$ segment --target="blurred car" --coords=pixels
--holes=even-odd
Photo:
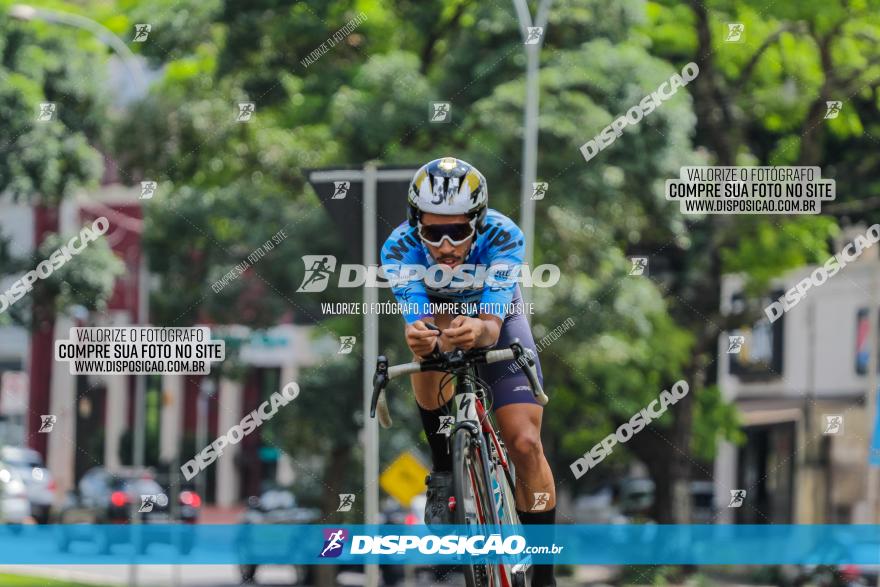
[[[714,503],[714,483],[711,481],[692,481],[690,484],[691,502],[691,523],[696,524],[714,524],[716,521],[718,510]]]
[[[46,467],[39,452],[30,448],[5,446],[0,449],[0,461],[16,471],[23,481],[31,508],[31,513],[38,523],[48,523],[56,486],[54,479],[51,473]]]
[[[572,517],[575,523],[580,524],[617,524],[626,523],[626,519],[613,502],[613,490],[609,485],[592,494],[580,496],[574,501]]]
[[[817,548],[811,553],[810,558],[814,557],[826,560],[827,564],[804,564],[785,568],[789,584],[796,586],[810,585],[818,587],[854,587],[864,585],[877,585],[880,580],[880,565],[872,564],[853,564],[848,561],[855,560],[875,560],[880,549],[880,542],[852,542],[841,536],[834,536],[833,530],[830,542],[822,544],[821,549]]]
[[[574,503],[574,517],[577,523],[602,524],[640,523],[650,521],[655,498],[655,486],[653,480],[646,478],[625,478],[620,480],[613,486],[604,487],[594,494],[580,497]],[[712,524],[716,522],[717,510],[714,503],[714,485],[712,481],[691,481],[689,486],[691,497],[691,524]]]
[[[321,509],[298,507],[295,496],[290,490],[283,488],[272,488],[266,490],[259,496],[251,496],[247,501],[247,508],[242,515],[241,521],[242,525],[257,524],[308,524],[321,522]],[[314,567],[302,565],[292,565],[296,575],[294,584],[313,584],[315,580]],[[255,583],[258,564],[240,563],[239,570],[243,583]],[[242,558],[246,558],[254,547],[261,548],[249,537],[246,527],[239,539],[239,552]],[[278,548],[276,543],[273,547]]]
[[[648,520],[655,498],[655,485],[652,480],[644,478],[627,478],[620,481],[618,485],[618,507],[621,513],[629,518],[632,523]]]
[[[247,508],[241,517],[242,531],[238,538],[240,556],[244,559],[252,552],[275,552],[299,548],[299,544],[260,544],[258,538],[250,534],[247,525],[272,524],[310,524],[321,523],[324,518],[319,508],[299,507],[292,491],[286,488],[271,487],[265,490],[258,496],[251,496],[247,501]],[[421,509],[415,518],[413,508],[405,510],[398,508],[383,509],[382,522],[387,523],[402,524],[423,523],[424,499],[420,503]],[[294,585],[314,584],[316,579],[316,567],[312,565],[287,565],[293,568],[295,574]],[[402,567],[392,565],[381,565],[380,569],[384,585],[396,585],[404,578]],[[239,568],[242,582],[252,584],[256,582],[257,569],[262,565],[247,563],[240,563]],[[336,573],[349,572],[363,573],[363,565],[337,565]],[[417,498],[413,507],[419,507]]]
[[[21,524],[31,521],[31,506],[27,496],[26,487],[24,482],[16,469],[4,463],[0,463],[0,518],[4,524]],[[20,527],[14,529],[19,531]]]
[[[75,525],[94,524],[129,524],[135,515],[142,524],[193,524],[197,522],[201,506],[201,497],[192,489],[180,491],[177,515],[173,516],[174,509],[169,502],[168,493],[156,480],[152,470],[127,468],[111,473],[102,467],[93,467],[83,476],[76,491],[69,491],[55,518],[57,523],[67,525],[58,532],[59,549],[66,552],[71,542],[83,540],[97,542],[100,553],[109,553],[111,545],[104,534],[77,530]],[[189,553],[193,545],[192,533],[183,533],[181,549],[184,554]],[[170,544],[173,536],[170,527],[167,532],[153,531],[150,536],[166,539]],[[149,544],[140,543],[140,550],[144,552]]]
[[[380,523],[387,524],[412,525],[424,525],[424,513],[426,502],[426,494],[421,494],[414,497],[408,507],[403,507],[395,500],[390,498],[383,502],[380,514]]]

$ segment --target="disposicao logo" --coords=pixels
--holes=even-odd
[[[333,558],[338,557],[342,554],[344,543],[348,536],[347,531],[343,529],[324,529],[325,538],[323,548],[319,555],[319,558]]]

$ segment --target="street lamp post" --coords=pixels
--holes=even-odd
[[[537,159],[539,100],[539,63],[540,50],[544,41],[550,8],[553,0],[541,0],[538,9],[534,25],[526,0],[513,0],[520,26],[527,58],[526,77],[526,100],[524,116],[523,159],[523,167],[521,193],[521,219],[520,226],[525,236],[525,264],[532,265],[534,253],[535,207],[532,197],[533,185],[537,176]],[[530,42],[534,37],[529,36],[529,28],[540,28],[542,32],[534,43]],[[526,287],[522,293],[524,303],[530,301],[531,293]]]

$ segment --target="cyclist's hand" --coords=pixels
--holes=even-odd
[[[423,357],[430,355],[433,351],[437,343],[437,338],[440,333],[429,329],[425,326],[424,321],[418,320],[413,323],[406,326],[405,332],[405,336],[407,344],[413,353],[417,356]]]
[[[477,346],[477,342],[480,338],[484,331],[485,327],[483,320],[476,318],[459,315],[452,320],[449,328],[443,330],[443,334],[447,342],[453,347],[464,349],[469,349]]]

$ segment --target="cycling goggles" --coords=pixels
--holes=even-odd
[[[426,225],[419,223],[418,228],[418,232],[421,240],[427,244],[437,247],[441,246],[443,240],[448,240],[454,247],[462,244],[475,233],[475,220],[465,223],[443,224],[438,224]]]

